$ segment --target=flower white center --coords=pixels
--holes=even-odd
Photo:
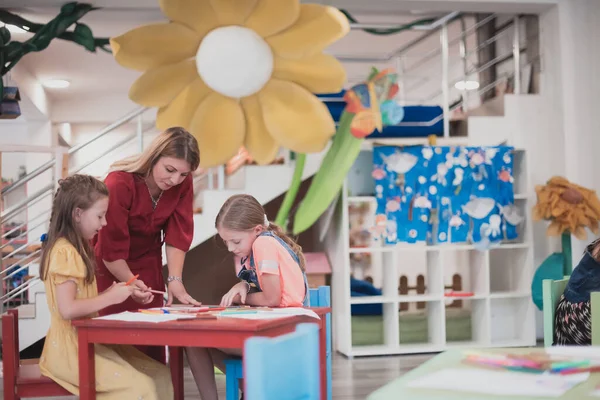
[[[215,29],[207,34],[201,43],[196,56],[196,62],[198,73],[207,85],[215,91],[229,97],[239,98],[251,95],[257,92],[267,83],[271,76],[273,68],[273,57],[270,47],[257,33],[250,29],[238,26],[228,26]]]

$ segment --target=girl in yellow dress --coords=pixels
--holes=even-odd
[[[106,223],[105,215],[108,207],[108,190],[104,183],[92,177],[84,175],[75,175],[61,181],[54,198],[49,230],[43,247],[40,265],[40,275],[45,284],[48,304],[51,316],[51,322],[40,361],[41,372],[75,395],[79,395],[78,352],[78,342],[77,333],[70,320],[95,317],[98,311],[111,305],[121,303],[131,295],[133,288],[122,283],[115,284],[102,293],[98,294],[94,272],[95,260],[90,241]],[[130,346],[95,345],[96,391],[98,400],[142,400],[173,400],[173,388],[169,369]]]

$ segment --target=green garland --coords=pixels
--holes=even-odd
[[[398,25],[398,27],[381,29],[365,28],[360,29],[367,33],[375,35],[389,35],[396,34],[420,25],[425,25],[433,23],[436,19],[428,18],[414,21],[404,25]],[[359,23],[348,11],[343,9],[339,9],[347,18],[351,23]]]
[[[0,78],[5,75],[19,62],[22,57],[31,52],[38,52],[47,48],[51,41],[56,38],[72,42],[82,46],[90,52],[96,52],[97,48],[110,53],[109,38],[95,38],[90,28],[86,25],[78,22],[85,14],[98,8],[86,3],[70,2],[62,6],[59,14],[47,24],[37,24],[10,12],[6,9],[0,8],[0,21],[6,24],[16,26],[34,34],[26,42],[12,41],[10,32],[6,26],[0,27]],[[416,26],[433,23],[434,19],[421,19],[407,24],[387,29],[361,29],[365,32],[376,35],[390,35],[398,33]],[[339,9],[351,23],[359,23],[347,10]],[[3,83],[0,79],[0,100],[3,93]],[[72,25],[76,25],[72,31],[67,31]]]
[[[109,38],[94,38],[92,31],[87,25],[78,22],[86,13],[98,9],[89,4],[70,2],[62,6],[59,14],[47,24],[37,24],[29,21],[4,9],[0,9],[0,21],[10,25],[14,25],[33,33],[33,36],[24,42],[12,41],[10,32],[6,26],[0,27],[0,77],[5,75],[20,61],[22,57],[31,52],[38,52],[47,48],[51,41],[56,38],[73,42],[82,46],[91,52],[95,52],[97,48],[110,52],[108,46]],[[3,88],[3,83],[0,78],[0,98],[2,98]],[[72,25],[76,25],[72,31],[67,31]]]

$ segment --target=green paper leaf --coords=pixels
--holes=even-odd
[[[10,31],[5,27],[7,26],[4,26],[0,27],[0,46],[2,46],[6,44],[10,41],[11,37]]]
[[[311,184],[294,217],[293,234],[296,235],[310,228],[327,209],[336,198],[350,169],[357,157],[364,139],[355,138],[350,132],[350,127],[355,115],[344,110],[340,118],[337,131],[333,138],[333,142],[323,160],[319,169],[313,178]]]
[[[61,8],[61,13],[70,14],[71,14],[75,11],[77,4],[77,2],[71,2],[64,4]]]
[[[77,24],[75,30],[74,29],[75,42],[81,45],[91,52],[95,52],[95,45],[94,38],[93,34],[91,30],[87,25],[83,24]]]

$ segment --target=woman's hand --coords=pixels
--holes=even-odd
[[[148,291],[149,288],[144,284],[144,282],[138,279],[134,281],[131,285],[133,289],[131,296],[133,300],[140,304],[147,304],[151,303],[154,299],[154,294]]]
[[[221,301],[220,306],[226,307],[230,306],[235,303],[245,304],[246,299],[249,289],[249,285],[244,281],[242,281],[232,287],[228,293],[224,295]]]
[[[182,304],[199,306],[202,304],[197,301],[188,294],[183,284],[179,280],[175,280],[168,283],[168,300],[166,306],[170,306],[172,303],[174,298],[177,298]]]

